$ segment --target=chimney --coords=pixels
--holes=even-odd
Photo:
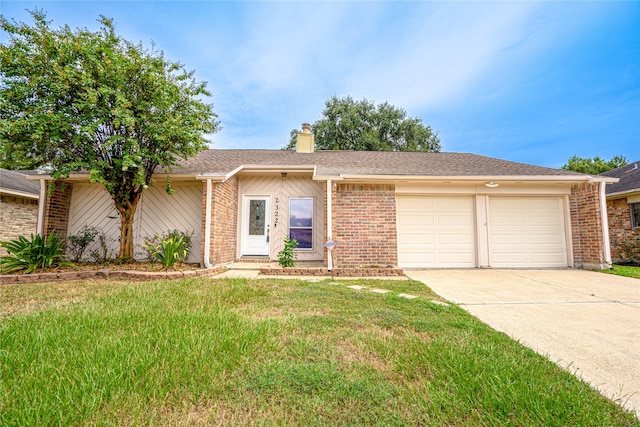
[[[296,149],[296,152],[301,153],[310,153],[314,152],[314,136],[311,132],[311,125],[308,123],[302,123],[302,132],[298,133]]]

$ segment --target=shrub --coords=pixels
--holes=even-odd
[[[640,266],[640,230],[635,230],[632,236],[623,242],[620,242],[614,239],[613,246],[618,251],[619,260],[616,264],[634,266]]]
[[[285,237],[284,242],[284,247],[278,254],[278,260],[279,264],[283,267],[295,267],[295,260],[297,256],[294,249],[298,247],[298,242],[294,239],[290,239],[289,237]]]
[[[106,264],[110,262],[113,258],[112,254],[109,252],[104,233],[101,232],[97,234],[99,244],[99,248],[95,249],[90,252],[91,259],[95,262],[101,264]]]
[[[44,269],[56,266],[62,266],[66,265],[73,266],[74,264],[64,259],[64,245],[61,239],[52,231],[49,236],[37,235],[31,234],[30,239],[20,236],[16,240],[0,242],[0,245],[7,250],[8,255],[0,257],[0,271],[8,273],[23,270],[27,273],[32,273],[40,269]]]
[[[193,233],[188,233],[177,230],[173,230],[160,235],[156,235],[147,241],[143,246],[148,255],[148,260],[153,263],[157,261],[163,265],[165,269],[172,268],[177,262],[187,260],[191,247],[191,240]]]
[[[67,252],[68,252],[70,261],[75,262],[80,261],[87,247],[93,242],[100,232],[96,227],[84,225],[77,234],[67,236]]]

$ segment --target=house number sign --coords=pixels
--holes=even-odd
[[[275,198],[274,209],[274,228],[276,228],[279,222],[279,198],[277,197]]]

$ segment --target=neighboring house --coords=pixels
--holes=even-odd
[[[631,242],[634,240],[640,243],[640,160],[622,167],[603,173],[601,176],[617,178],[620,180],[616,183],[611,183],[606,186],[606,192],[607,206],[609,221],[609,231],[612,249],[613,260],[620,260],[619,251],[620,246]]]
[[[324,243],[331,239],[339,244],[333,252],[335,266],[397,265],[403,268],[531,268],[568,267],[601,268],[610,264],[604,191],[604,183],[617,180],[507,161],[465,153],[314,151],[313,136],[306,124],[299,135],[297,151],[269,150],[206,150],[182,163],[170,176],[176,193],[170,196],[164,192],[165,173],[155,173],[152,186],[144,192],[134,220],[134,242],[136,249],[150,236],[173,229],[194,232],[191,261],[210,266],[248,257],[275,260],[287,236],[298,239],[298,260],[328,261]],[[117,254],[120,220],[109,196],[102,186],[88,183],[87,175],[71,175],[41,206],[45,231],[54,230],[66,234],[75,234],[85,225],[98,226],[105,233],[112,251]]]
[[[32,233],[36,233],[37,229],[38,207],[40,195],[40,183],[29,181],[26,176],[35,172],[31,171],[17,171],[0,169],[0,241],[14,240],[19,236],[28,236]],[[8,254],[4,248],[0,247],[0,255]]]

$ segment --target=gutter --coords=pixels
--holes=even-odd
[[[23,197],[27,198],[36,199],[40,198],[40,197],[39,193],[33,193],[17,190],[5,188],[0,188],[0,192],[1,194],[5,194]]]

